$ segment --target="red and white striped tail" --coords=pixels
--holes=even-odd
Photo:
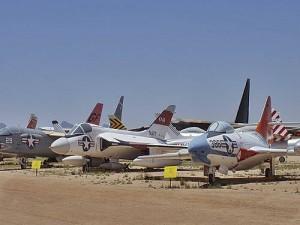
[[[282,125],[282,121],[278,112],[273,108],[272,109],[272,122],[274,122],[279,123],[274,125],[273,126],[273,133],[274,141],[277,142],[281,141],[285,141],[289,140],[292,136],[292,135],[288,133],[288,131],[284,125]]]

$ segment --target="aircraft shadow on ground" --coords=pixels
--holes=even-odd
[[[23,170],[20,168],[0,168],[0,172],[3,171],[3,172],[6,171],[10,171]],[[31,170],[29,169],[22,169],[25,170]]]
[[[300,181],[300,177],[290,176],[275,176],[271,178],[261,177],[242,177],[226,178],[222,178],[216,177],[216,181],[215,183],[218,187],[218,185],[222,186],[233,185],[243,184],[256,183],[267,183],[285,181]],[[208,183],[208,178],[206,177],[186,177],[182,176],[184,177],[178,177],[171,180],[178,181],[191,182],[195,182]],[[164,180],[163,176],[156,176],[146,175],[145,178],[147,180]],[[206,184],[199,186],[204,188],[208,186]]]

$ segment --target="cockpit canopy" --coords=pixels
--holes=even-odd
[[[212,123],[207,130],[208,136],[210,137],[218,135],[223,134],[233,133],[234,132],[234,128],[228,123],[223,121],[219,121]]]
[[[74,126],[69,132],[67,136],[73,136],[82,135],[88,133],[92,131],[92,126],[90,124],[86,123],[80,123],[82,124],[78,124],[74,125]]]
[[[200,133],[205,133],[205,130],[202,129],[197,127],[189,127],[184,129],[183,129],[179,132],[182,133],[197,133],[202,134]]]

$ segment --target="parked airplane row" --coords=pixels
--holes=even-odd
[[[280,156],[283,161],[285,155],[300,153],[300,139],[292,139],[283,123],[278,124],[278,121],[272,122],[272,118],[278,120],[280,115],[271,108],[271,97],[267,99],[261,119],[258,124],[248,124],[249,114],[249,97],[250,81],[247,80],[236,118],[234,123],[230,124],[223,121],[218,121],[211,124],[207,131],[196,128],[188,128],[179,132],[171,123],[175,109],[175,105],[170,105],[157,116],[149,127],[142,131],[126,130],[126,126],[122,122],[123,96],[119,102],[115,114],[109,117],[111,127],[99,126],[103,105],[98,102],[86,122],[77,124],[70,130],[65,129],[53,120],[53,128],[36,128],[37,117],[29,128],[21,128],[7,127],[0,129],[0,153],[14,155],[20,158],[21,169],[26,166],[26,158],[33,157],[46,157],[50,160],[61,160],[68,165],[81,166],[85,169],[91,166],[99,166],[112,169],[124,167],[124,164],[119,163],[119,159],[133,160],[132,165],[154,168],[181,164],[182,160],[190,160],[205,166],[205,171],[209,178],[209,182],[213,183],[215,179],[215,170],[227,175],[228,170],[234,171],[248,169],[265,162],[270,161],[270,168],[265,169],[266,176],[274,175],[273,159]],[[294,125],[290,128],[294,130],[299,128]]]

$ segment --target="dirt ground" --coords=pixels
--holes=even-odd
[[[286,166],[278,172],[286,176],[280,176],[272,180],[267,180],[259,175],[260,170],[254,170],[233,174],[226,177],[221,176],[222,182],[226,181],[227,185],[220,185],[212,188],[205,186],[206,179],[200,176],[199,170],[181,169],[178,174],[183,178],[172,183],[173,189],[168,188],[169,182],[159,179],[163,172],[145,172],[138,170],[120,173],[112,172],[94,172],[87,175],[82,175],[79,169],[66,169],[62,168],[50,169],[42,169],[36,178],[34,171],[30,170],[1,169],[0,174],[0,224],[11,225],[20,224],[24,225],[49,224],[65,225],[70,224],[132,224],[160,224],[164,225],[175,224],[300,224],[300,183],[299,168]]]

